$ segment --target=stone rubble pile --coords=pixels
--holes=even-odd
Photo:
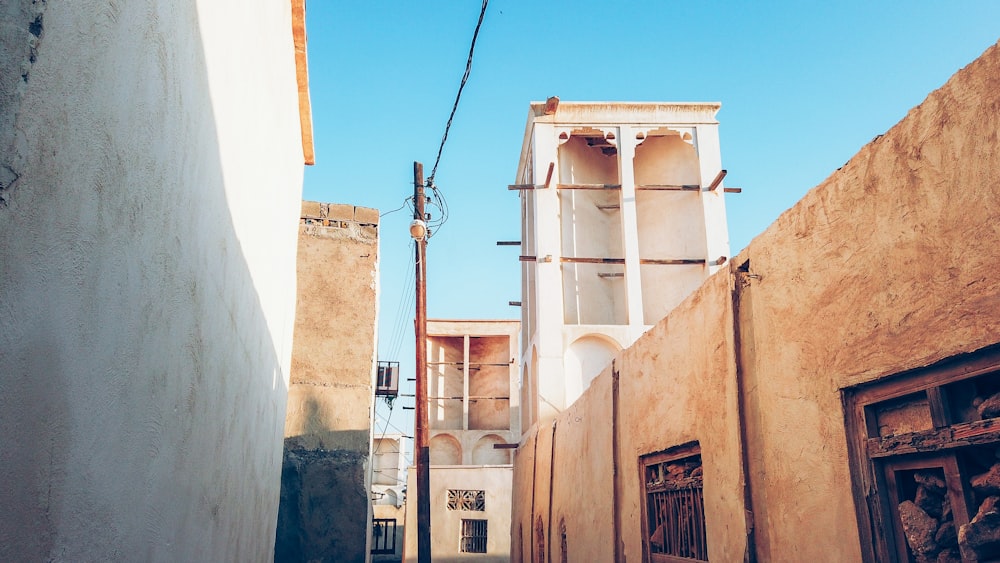
[[[972,477],[967,484],[975,494],[969,511],[975,510],[975,516],[966,524],[956,528],[942,469],[931,469],[913,472],[913,479],[916,485],[916,491],[912,500],[905,500],[898,505],[898,512],[906,540],[914,560],[918,563],[984,562],[1000,560],[1000,449],[975,448],[966,451],[976,466],[990,468]],[[977,398],[973,404],[982,420],[1000,416],[1000,392],[985,399]]]

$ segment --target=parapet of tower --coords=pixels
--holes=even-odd
[[[522,428],[526,430],[536,421],[547,419],[576,400],[619,350],[630,345],[720,267],[729,257],[722,168],[716,116],[720,103],[654,103],[560,102],[555,97],[545,102],[531,102],[515,184],[509,188],[521,192],[522,250]]]

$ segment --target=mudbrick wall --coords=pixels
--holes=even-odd
[[[270,559],[278,504],[282,438],[292,340],[296,222],[301,191],[303,159],[290,6],[261,0],[192,0],[184,2],[6,0],[0,4],[0,342],[0,507],[0,561],[265,561]]]
[[[275,561],[364,561],[368,557],[372,514],[370,496],[371,430],[374,389],[378,267],[377,210],[341,204],[306,202],[302,203],[297,266],[298,293],[281,484],[281,499],[275,547]]]
[[[553,425],[529,430],[516,454],[512,529],[513,561],[557,561],[565,548],[571,562],[599,552],[604,559],[639,561],[664,548],[663,515],[649,507],[666,482],[645,465],[650,453],[669,460],[677,451],[700,452],[701,476],[686,481],[685,496],[702,487],[703,521],[678,535],[685,550],[702,529],[712,561],[873,561],[878,560],[947,561],[989,559],[1000,553],[1000,526],[990,524],[999,500],[996,411],[989,407],[1000,387],[1000,297],[995,280],[1000,231],[996,219],[1000,200],[1000,45],[989,49],[802,199],[669,315],[623,353]],[[686,504],[681,522],[690,522],[694,504]],[[948,513],[965,505],[964,515]]]

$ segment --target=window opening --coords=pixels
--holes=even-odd
[[[487,520],[483,519],[462,519],[462,524],[460,552],[465,553],[486,553],[487,537]]]
[[[534,563],[545,563],[545,528],[541,516],[537,516],[535,523],[535,551],[533,555],[533,559]]]
[[[645,547],[651,562],[707,561],[707,541],[705,527],[702,460],[698,443],[693,442],[661,452],[640,457],[639,465],[642,472]]]
[[[372,530],[372,546],[370,552],[372,554],[395,554],[396,527],[396,520],[391,518],[374,518]]]
[[[447,506],[448,510],[485,511],[485,492],[482,490],[456,490],[448,489],[448,501]]]
[[[867,558],[897,563],[931,561],[982,561],[1000,558],[1000,480],[1000,347],[984,353],[975,354],[844,391],[851,450],[855,501]]]

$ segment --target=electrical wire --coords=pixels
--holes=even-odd
[[[405,279],[402,293],[400,299],[395,321],[387,350],[390,358],[397,358],[403,342],[406,331],[407,324],[405,319],[415,300],[415,283],[414,266],[413,261],[409,261],[409,265]],[[411,240],[410,246],[410,250],[413,250],[414,244]]]
[[[440,144],[436,159],[430,175],[427,179],[427,185],[433,186],[433,181],[435,177],[446,140],[464,88],[471,72],[474,51],[479,32],[484,18],[488,3],[488,0],[483,0],[481,11],[473,36],[469,53],[464,74],[462,78],[454,104],[447,122],[444,134]]]
[[[393,210],[385,212],[380,214],[380,218],[399,211],[405,208],[410,207],[410,203],[412,202],[413,198],[412,196],[405,198],[402,206]]]
[[[410,302],[415,298],[413,288],[415,283],[414,268],[413,260],[407,260],[407,272],[404,276],[404,285],[400,295],[396,312],[387,344],[384,350],[388,355],[388,359],[395,360],[402,342],[402,337],[405,332],[405,317],[410,309]],[[411,240],[409,244],[409,253],[412,254],[415,243]]]
[[[373,456],[379,453],[382,443],[387,433],[388,428],[390,424],[390,420],[394,410],[393,406],[390,405],[390,409],[389,414],[386,418],[381,437],[379,438],[379,442],[373,454]]]
[[[483,22],[488,4],[488,0],[483,0],[481,10],[472,39],[464,73],[459,86],[455,101],[451,110],[432,170],[426,181],[426,185],[431,188],[432,196],[429,202],[438,209],[437,218],[428,222],[428,229],[438,230],[448,219],[448,207],[445,199],[433,181],[436,174],[447,138],[465,86],[470,76],[476,42]],[[399,302],[399,306],[388,348],[391,357],[396,357],[402,345],[403,337],[405,333],[405,325],[402,320],[405,313],[413,303],[415,296],[408,296],[412,291],[415,280],[411,270],[406,274],[407,281],[404,285],[404,292]],[[390,411],[385,421],[377,453],[390,425],[390,421],[394,408],[390,403]],[[381,217],[399,211],[406,207],[412,202],[413,198],[405,198],[403,206],[379,215]],[[411,252],[413,246],[411,241]]]

